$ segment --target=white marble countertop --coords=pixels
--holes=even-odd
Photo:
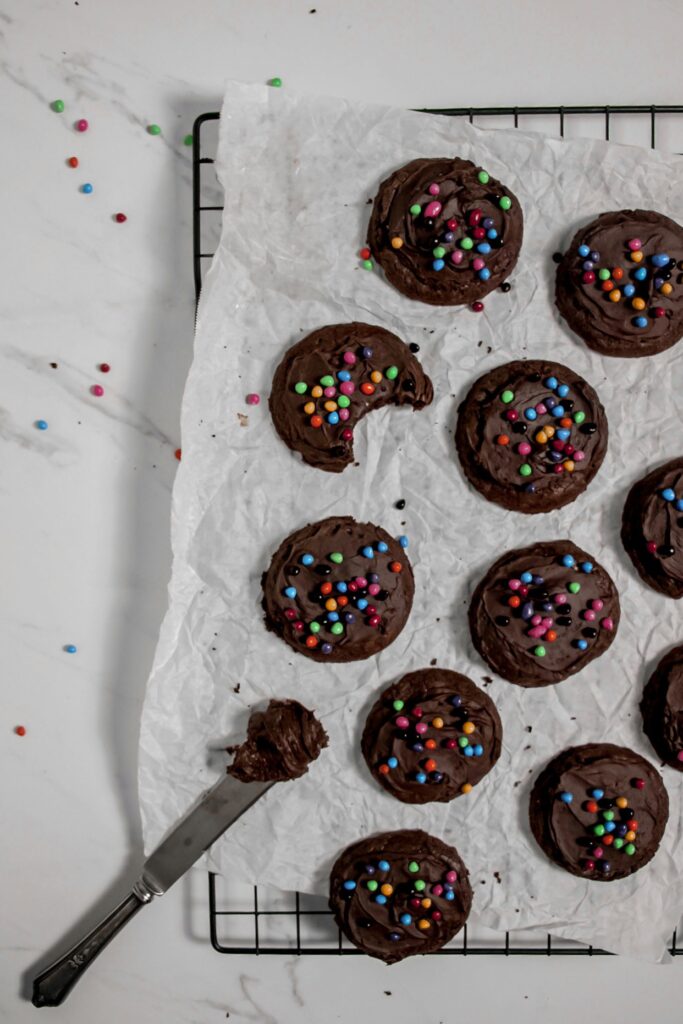
[[[107,894],[119,896],[139,864],[141,849],[135,778],[139,710],[165,601],[170,562],[168,522],[180,399],[191,355],[194,299],[191,273],[190,152],[181,142],[199,112],[217,108],[226,78],[262,81],[279,74],[287,87],[412,105],[671,102],[683,100],[683,76],[679,55],[683,10],[676,0],[625,0],[609,13],[587,0],[572,3],[433,0],[196,0],[0,0],[3,159],[1,400],[3,564],[2,610],[4,699],[0,735],[4,805],[0,1016],[13,1023],[36,1018],[25,996],[25,978],[79,919],[94,921]],[[647,1016],[664,1024],[680,1019],[681,963],[658,968],[615,959],[423,958],[390,970],[365,958],[221,957],[209,947],[205,874],[196,872],[139,916],[103,955],[63,1007],[42,1012],[73,1024],[247,1022],[270,1024],[329,1021],[407,1022],[574,1021],[595,1013],[603,1024]],[[91,124],[82,136],[71,125],[82,116]],[[162,127],[161,138],[145,133],[152,121]],[[63,115],[49,109],[57,97],[65,101]],[[80,157],[78,170],[65,166],[71,154]],[[94,383],[105,387],[99,399],[88,392]],[[129,217],[124,225],[111,220],[119,210]],[[85,181],[94,184],[91,196],[78,191]]]

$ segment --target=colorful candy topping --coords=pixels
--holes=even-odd
[[[665,534],[661,545],[651,539],[646,539],[646,548],[648,553],[663,560],[673,557],[676,553],[676,549],[671,542],[677,531],[673,530],[674,526],[679,527],[683,526],[683,498],[678,498],[673,487],[665,487],[658,491],[659,496],[667,507],[667,520],[665,526]]]
[[[638,237],[624,241],[624,267],[599,267],[601,257],[599,252],[593,251],[585,244],[578,245],[577,254],[581,267],[580,277],[584,286],[603,293],[604,297],[613,303],[625,302],[627,310],[635,314],[630,317],[631,324],[639,330],[645,330],[656,319],[669,315],[665,306],[661,305],[659,296],[666,298],[672,294],[673,288],[670,282],[677,260],[666,253],[655,253],[649,256],[644,251],[642,242]]]
[[[637,852],[636,842],[639,824],[635,817],[635,812],[629,807],[627,798],[622,795],[610,797],[603,788],[594,788],[586,792],[587,797],[581,805],[581,810],[591,817],[584,822],[585,833],[577,841],[585,851],[585,856],[582,860],[582,867],[587,874],[610,875],[614,866],[608,858],[617,855],[633,856]],[[573,804],[574,794],[564,791],[557,794],[559,801],[567,805]],[[631,785],[638,790],[644,788],[645,784],[642,779],[633,779]],[[577,819],[577,811],[573,809],[569,812]]]

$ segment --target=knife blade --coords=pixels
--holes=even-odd
[[[207,791],[172,829],[145,861],[140,875],[129,893],[108,916],[34,980],[32,1002],[36,1007],[60,1005],[75,983],[102,950],[133,916],[156,896],[163,895],[229,827],[235,823],[275,783],[271,782],[242,782],[227,774]]]

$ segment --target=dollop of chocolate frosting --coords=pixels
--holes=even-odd
[[[476,588],[469,609],[470,630],[475,647],[494,671],[519,686],[538,687],[556,683],[579,671],[611,645],[619,625],[620,605],[616,587],[607,572],[588,554],[567,540],[555,540],[536,544],[508,552],[496,561]]]
[[[392,795],[406,803],[446,802],[470,791],[495,765],[501,751],[502,725],[495,705],[489,696],[464,675],[447,669],[431,668],[408,673],[382,693],[368,715],[361,743],[363,755],[374,778]]]
[[[405,549],[408,538],[395,539],[379,526],[371,523],[359,523],[349,516],[334,516],[297,530],[282,542],[262,580],[266,627],[277,633],[292,649],[317,661],[342,662],[365,659],[391,644],[403,629],[411,609],[414,595],[414,577]]]
[[[585,490],[601,466],[607,448],[608,430],[606,415],[595,391],[583,378],[562,364],[543,360],[514,361],[494,369],[475,382],[460,407],[456,433],[456,444],[462,467],[469,482],[488,499],[506,508],[530,514],[552,510],[568,504]]]
[[[623,210],[602,214],[576,233],[557,268],[556,283],[556,305],[571,329],[582,338],[590,348],[604,355],[627,357],[646,356],[663,351],[678,341],[683,333],[683,227],[661,213],[645,210]],[[584,245],[590,252],[578,251]]]
[[[341,472],[354,460],[353,435],[359,421],[369,412],[387,405],[410,405],[416,411],[430,404],[433,398],[432,384],[408,346],[395,335],[383,328],[363,323],[355,322],[323,327],[307,336],[287,351],[275,374],[269,404],[274,424],[282,440],[311,466],[331,472]]]
[[[340,855],[331,872],[329,904],[337,923],[348,939],[364,952],[390,965],[410,955],[429,953],[440,948],[452,939],[465,923],[471,909],[472,893],[467,869],[455,848],[420,830],[404,830],[371,836],[350,846]]]
[[[644,730],[657,753],[664,763],[677,770],[683,772],[683,646],[678,646],[669,651],[662,659],[645,687],[640,707],[643,718]]]
[[[584,745],[567,749],[552,760],[536,779],[531,795],[529,812],[531,829],[536,840],[551,860],[569,872],[592,880],[611,881],[628,876],[648,863],[657,851],[667,823],[669,807],[668,795],[659,774],[648,761],[630,749],[606,743]]]
[[[313,712],[294,700],[278,700],[272,699],[265,710],[253,712],[249,720],[246,740],[236,750],[232,764],[227,769],[229,774],[244,782],[263,781],[284,781],[297,778],[306,773],[311,762],[317,759],[322,749],[328,745],[328,736]]]
[[[621,536],[625,548],[642,579],[657,592],[676,599],[683,597],[683,458],[676,458],[652,471],[631,488],[623,510]]]
[[[383,269],[390,283],[409,298],[435,305],[459,305],[481,299],[503,282],[516,265],[523,238],[523,216],[519,202],[510,190],[472,162],[458,158],[415,159],[396,171],[381,183],[373,207],[368,229],[367,241],[373,256]]]

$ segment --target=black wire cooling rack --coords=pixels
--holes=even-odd
[[[254,886],[234,887],[214,873],[208,873],[210,938],[214,949],[223,954],[288,955],[364,955],[344,938],[334,922],[325,900],[298,893],[283,893]],[[683,147],[683,105],[592,105],[588,106],[470,107],[427,109],[425,113],[461,118],[484,127],[526,128],[566,137],[592,137],[679,152]],[[202,284],[204,261],[212,259],[221,231],[222,195],[213,170],[219,112],[200,114],[193,127],[193,263],[195,290],[198,300]],[[559,939],[542,932],[498,933],[466,925],[453,942],[431,955],[568,956],[609,956],[603,949]],[[669,949],[672,956],[683,954],[674,931]]]

